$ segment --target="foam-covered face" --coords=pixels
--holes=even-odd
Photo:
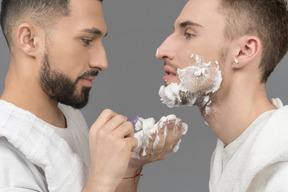
[[[211,99],[210,101],[209,95],[217,91],[220,87],[222,80],[221,72],[219,69],[219,61],[211,62],[204,62],[200,56],[192,54],[191,59],[191,64],[187,67],[183,69],[178,69],[175,78],[179,78],[179,83],[171,83],[167,81],[159,90],[159,94],[163,103],[164,103],[169,107],[184,105],[193,106],[191,105],[196,105],[200,107],[211,104]]]
[[[225,18],[217,11],[219,1],[201,0],[189,0],[183,9],[181,13],[175,22],[174,27],[174,31],[162,44],[157,51],[157,58],[164,61],[164,71],[166,74],[163,78],[165,86],[160,87],[159,94],[162,101],[170,107],[185,105],[195,105],[202,107],[210,105],[212,101],[211,101],[209,96],[214,93],[219,89],[222,80],[221,73],[221,65],[224,65],[223,51],[225,46],[224,30],[225,24]]]

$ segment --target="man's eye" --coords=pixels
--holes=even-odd
[[[87,39],[83,38],[82,41],[84,45],[84,46],[88,46],[94,41],[91,39]]]
[[[196,35],[192,34],[186,32],[185,35],[186,39],[189,39],[195,36]]]

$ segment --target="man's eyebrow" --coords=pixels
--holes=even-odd
[[[190,25],[192,26],[203,27],[203,26],[199,24],[189,20],[187,21],[182,22],[178,25],[182,28],[184,28]]]
[[[99,36],[107,37],[106,36],[108,35],[108,31],[105,35],[102,34],[104,33],[100,30],[94,27],[92,28],[83,29],[82,32],[93,34]]]

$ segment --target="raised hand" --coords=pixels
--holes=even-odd
[[[89,133],[90,155],[91,163],[91,167],[89,177],[85,187],[84,191],[114,191],[123,178],[128,166],[129,161],[131,156],[135,151],[137,146],[137,140],[134,136],[133,126],[132,123],[128,122],[126,117],[118,114],[106,108],[101,114],[92,126]]]

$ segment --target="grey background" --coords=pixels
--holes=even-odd
[[[217,138],[210,129],[205,124],[197,108],[190,108],[186,107],[170,109],[161,103],[158,94],[158,89],[162,85],[163,67],[163,62],[156,60],[155,55],[156,49],[162,42],[173,30],[173,24],[187,0],[168,1],[166,0],[128,0],[114,1],[104,0],[103,5],[105,18],[108,28],[109,35],[103,42],[106,49],[110,66],[108,70],[102,73],[95,79],[89,103],[82,111],[89,125],[93,123],[102,110],[106,108],[110,108],[115,111],[130,117],[138,115],[145,118],[153,117],[158,120],[165,115],[174,114],[180,117],[185,122],[189,124],[189,131],[183,138],[180,149],[177,153],[170,154],[166,160],[146,165],[143,171],[144,175],[141,179],[139,186],[139,192],[174,192],[178,191],[185,192],[201,192],[208,191],[209,170],[211,153],[213,152]],[[288,69],[287,61],[288,57],[285,57],[273,74],[267,84],[268,97],[280,97],[284,103],[288,103],[287,88],[288,77],[287,73]],[[1,32],[0,39],[0,93],[2,93],[4,86],[5,75],[8,69],[9,61],[9,53],[3,36]]]

